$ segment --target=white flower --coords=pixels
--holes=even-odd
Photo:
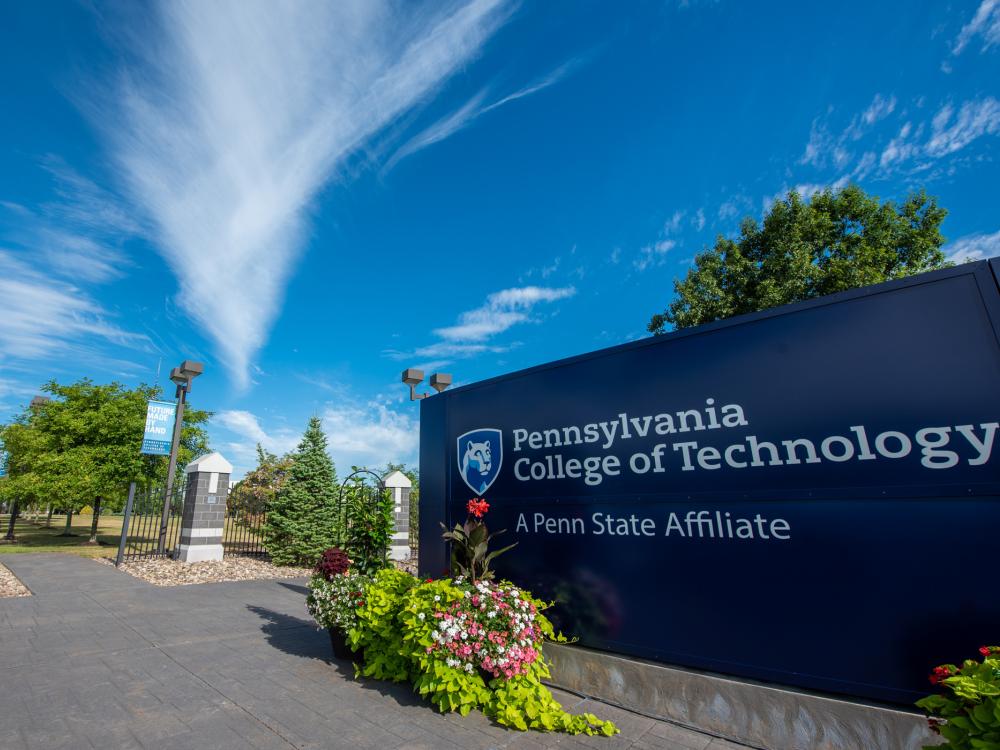
[[[418,617],[422,622],[425,618],[425,613],[421,612],[418,615]]]
[[[440,596],[435,594],[434,599],[435,602],[439,602],[440,600]]]
[[[465,667],[465,671],[468,672],[472,672],[473,670],[473,665],[470,663],[466,663]]]
[[[439,624],[439,628],[441,631],[445,631],[448,627],[448,623],[442,620]]]
[[[464,597],[466,598],[470,598],[471,597],[471,593],[469,591],[465,591],[464,593]]]
[[[460,635],[461,639],[463,640],[467,640],[468,636],[468,632],[466,631],[462,631]]]

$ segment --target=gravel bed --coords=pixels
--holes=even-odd
[[[235,558],[218,561],[207,561],[192,563],[185,563],[170,559],[161,558],[122,563],[120,570],[158,586],[172,586],[219,582],[307,577],[312,574],[311,569],[296,567],[278,567],[267,561],[251,558]],[[113,564],[112,560],[104,560],[109,564]]]
[[[0,563],[0,598],[29,596],[32,594],[11,571],[4,565]]]

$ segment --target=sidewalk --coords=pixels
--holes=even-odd
[[[99,562],[68,555],[0,554],[0,560],[35,594],[31,597],[0,599],[0,745],[6,750],[150,749],[189,750],[355,748],[453,750],[464,748],[634,748],[638,750],[736,750],[741,746],[561,692],[556,696],[569,710],[593,712],[618,723],[622,734],[611,739],[509,731],[474,712],[467,717],[439,714],[413,694],[408,686],[354,679],[352,667],[331,661],[327,633],[317,630],[305,612],[303,579],[209,584],[168,588],[152,586]]]

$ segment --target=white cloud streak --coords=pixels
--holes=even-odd
[[[932,134],[925,147],[926,155],[936,158],[950,154],[963,148],[984,135],[995,135],[1000,133],[1000,102],[991,96],[977,101],[966,101],[952,120],[953,108],[947,104],[937,113],[932,122]]]
[[[960,55],[969,43],[977,37],[982,37],[983,44],[982,51],[986,51],[993,46],[1000,44],[1000,0],[982,0],[975,13],[968,23],[964,25],[956,39],[952,48],[952,55]]]
[[[433,144],[441,141],[472,124],[479,117],[507,104],[543,90],[563,79],[576,65],[578,61],[574,60],[563,65],[542,78],[517,91],[487,105],[482,105],[487,95],[487,90],[482,90],[475,95],[459,109],[437,121],[407,141],[394,153],[385,166],[386,172],[403,159]]]
[[[552,302],[573,296],[576,292],[573,287],[556,288],[529,286],[503,290],[489,295],[486,304],[478,308],[462,313],[456,325],[438,329],[434,333],[449,342],[481,342],[507,330],[517,324],[529,321],[532,308],[542,302]]]
[[[948,260],[957,263],[1000,256],[1000,230],[992,233],[981,233],[966,235],[950,243],[943,248]]]
[[[474,59],[487,39],[508,19],[511,8],[500,0],[476,0],[428,15],[380,1],[276,3],[269,0],[221,0],[217,2],[161,2],[155,39],[142,39],[149,51],[124,74],[116,93],[120,108],[99,113],[132,197],[150,219],[154,241],[180,282],[179,304],[211,336],[237,385],[247,385],[250,360],[264,343],[281,306],[287,281],[301,252],[307,227],[307,210],[317,193],[354,153],[395,118],[433,94],[454,72]]]
[[[41,359],[57,353],[83,352],[81,340],[94,338],[121,346],[145,349],[151,345],[146,336],[128,332],[108,320],[113,316],[76,285],[55,279],[35,268],[11,252],[0,250],[0,296],[4,309],[3,323],[0,327],[0,363],[12,358],[25,359]]]

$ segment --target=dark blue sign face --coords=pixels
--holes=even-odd
[[[447,564],[436,521],[460,522],[468,498],[484,496],[492,506],[486,521],[519,545],[497,561],[500,574],[558,604],[551,613],[558,626],[587,646],[694,667],[906,704],[929,691],[925,675],[933,665],[970,656],[1000,630],[1000,598],[992,595],[994,539],[1000,524],[1000,295],[987,263],[978,264],[600,352],[473,385],[423,401],[421,417],[421,568],[434,576]],[[439,509],[428,504],[434,496],[446,498]]]

